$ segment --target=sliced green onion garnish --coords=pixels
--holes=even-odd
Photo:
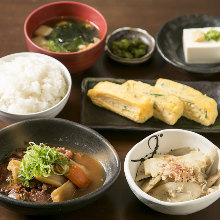
[[[63,154],[57,151],[58,150],[54,147],[50,147],[43,144],[38,145],[30,141],[30,145],[27,149],[23,158],[21,162],[21,165],[18,177],[22,182],[25,187],[29,187],[29,181],[34,178],[34,176],[40,175],[41,176],[46,177],[50,176],[51,172],[55,173],[54,166],[57,167],[61,166],[62,167],[70,163],[67,157]]]

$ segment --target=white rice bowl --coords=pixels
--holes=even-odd
[[[16,56],[9,60],[4,59],[0,61],[0,110],[6,112],[16,114],[27,114],[40,112],[48,109],[60,102],[66,94],[68,89],[68,86],[63,75],[58,61],[56,62],[51,58],[44,55],[36,54],[32,53],[24,55],[26,56]]]

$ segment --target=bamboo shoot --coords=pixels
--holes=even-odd
[[[72,183],[71,181],[68,181],[61,186],[56,189],[51,193],[51,197],[54,203],[55,202],[60,202],[68,200],[73,199],[76,192],[76,188],[75,187]]]

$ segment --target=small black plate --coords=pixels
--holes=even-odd
[[[184,57],[182,39],[182,35],[183,29],[188,28],[216,27],[220,27],[220,17],[215,17],[203,14],[190,14],[186,15],[172,19],[163,25],[157,34],[156,39],[156,45],[157,49],[163,58],[170,63],[175,66],[190,72],[196,73],[201,76],[210,76],[215,74],[220,73],[220,63],[212,64],[187,64]]]
[[[97,129],[103,129],[126,130],[130,130],[155,131],[165,129],[184,129],[199,132],[220,132],[220,117],[218,116],[214,125],[207,127],[185,118],[182,116],[174,126],[168,125],[161,121],[155,118],[151,118],[151,119],[142,124],[136,123],[128,119],[114,113],[105,109],[99,107],[93,104],[87,95],[87,91],[95,86],[98,82],[103,81],[109,81],[120,84],[127,81],[123,79],[103,78],[85,78],[82,82],[81,88],[82,90],[81,115],[81,123],[92,128]],[[193,82],[183,82],[179,81],[179,82],[190,86],[215,99],[218,105],[218,113],[220,110],[220,82],[199,81]],[[157,82],[154,80],[138,80],[153,85]]]

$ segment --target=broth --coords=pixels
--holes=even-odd
[[[42,24],[38,27],[36,29],[31,37],[32,41],[40,47],[53,52],[64,53],[76,52],[84,50],[92,47],[101,40],[100,38],[98,30],[91,22],[67,17],[62,17],[58,18],[52,19]]]
[[[19,180],[15,181],[13,178],[13,172],[9,171],[8,169],[10,161],[14,160],[15,161],[21,161],[24,157],[24,153],[25,153],[24,149],[15,149],[0,165],[1,174],[0,177],[0,192],[7,196],[18,200],[22,200],[34,202],[53,202],[53,198],[50,194],[58,188],[53,185],[43,182],[39,181],[36,177],[29,181],[29,187],[25,187]],[[87,187],[83,188],[78,187],[74,186],[76,190],[74,192],[74,198],[70,198],[72,199],[77,198],[87,194],[95,190],[100,187],[103,183],[105,179],[105,173],[103,168],[101,164],[97,161],[88,155],[77,151],[73,149],[69,149],[62,147],[56,147],[57,151],[61,153],[67,157],[67,158],[86,170],[86,174],[90,181]],[[62,177],[66,179],[63,185],[68,182],[68,175]]]

